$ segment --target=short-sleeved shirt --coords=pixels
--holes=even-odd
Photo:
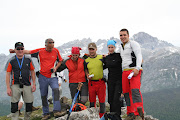
[[[14,56],[10,58],[7,63],[5,68],[6,72],[11,72],[11,81],[12,79],[11,83],[12,85],[15,84],[20,84],[19,80],[20,74],[20,69],[16,56]],[[23,84],[28,86],[32,84],[30,82],[31,78],[30,75],[30,71],[34,70],[35,69],[32,61],[30,57],[26,56],[24,56],[23,64],[22,65],[21,72],[22,80]],[[22,60],[23,59],[18,59],[21,64]]]
[[[52,48],[54,49],[50,52],[48,51],[44,48],[38,48],[40,49],[31,50],[30,53],[32,57],[36,57],[37,58],[40,65],[40,73],[44,76],[48,78],[51,78],[51,70],[57,63],[58,62],[63,60],[61,56],[60,55],[59,50],[56,48]]]
[[[93,76],[92,80],[99,80],[103,78],[103,59],[102,55],[97,55],[97,56],[93,58],[89,57],[86,59],[85,60],[85,61],[87,65],[88,70],[90,75],[94,74],[94,78]]]

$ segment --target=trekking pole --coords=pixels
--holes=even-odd
[[[70,109],[66,120],[68,120],[72,111],[74,105],[78,96],[79,92],[80,91],[83,84],[83,83],[80,82],[78,85],[78,89],[77,87],[78,92],[76,93],[74,98],[72,102],[71,108]]]

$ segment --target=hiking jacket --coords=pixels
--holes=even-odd
[[[57,72],[59,72],[67,68],[69,72],[69,83],[75,83],[82,82],[86,82],[85,69],[87,69],[86,64],[84,60],[85,59],[79,58],[78,57],[77,63],[75,62],[70,58],[66,60],[65,60],[57,70]]]
[[[120,56],[120,53],[113,53],[111,54],[110,54],[104,58],[104,64],[103,68],[106,69],[104,68],[108,68],[108,80],[114,81],[119,80],[119,82],[122,77],[122,64],[121,66],[122,60]]]
[[[142,57],[140,45],[135,41],[129,40],[125,45],[121,44],[120,48],[120,52],[122,60],[122,67],[124,71],[130,70],[134,69],[134,68],[138,70],[142,69],[141,64],[142,66]]]

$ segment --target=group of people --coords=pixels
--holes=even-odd
[[[15,49],[10,49],[10,53],[17,53],[7,62],[6,69],[6,79],[7,93],[11,98],[11,106],[12,120],[17,120],[19,115],[18,108],[18,102],[21,95],[25,103],[25,112],[24,119],[28,120],[32,111],[33,97],[33,93],[36,89],[36,86],[34,66],[30,57],[25,56],[24,54],[31,54],[31,57],[37,57],[40,67],[38,74],[38,79],[43,109],[43,115],[42,120],[50,119],[49,107],[48,102],[48,87],[50,86],[52,90],[53,104],[53,108],[54,116],[58,117],[62,115],[61,106],[59,99],[60,95],[59,90],[59,86],[58,82],[57,73],[63,71],[64,69],[68,69],[69,75],[69,85],[71,97],[73,99],[78,90],[77,89],[79,83],[83,83],[80,93],[76,102],[84,104],[88,101],[88,97],[90,102],[90,107],[96,107],[96,96],[98,96],[100,109],[99,114],[100,118],[105,114],[106,110],[105,104],[106,92],[106,87],[105,80],[103,77],[103,69],[108,69],[108,80],[107,84],[108,90],[108,102],[110,105],[110,112],[114,112],[118,115],[120,120],[122,102],[120,100],[120,96],[124,95],[127,107],[127,116],[124,120],[144,120],[144,116],[143,101],[142,96],[140,90],[141,83],[142,61],[142,57],[140,45],[137,42],[129,40],[129,33],[127,29],[122,29],[119,33],[122,44],[120,47],[120,53],[115,52],[116,45],[116,41],[110,39],[107,43],[107,47],[109,52],[108,55],[101,55],[97,54],[97,47],[95,43],[89,43],[87,47],[88,47],[89,54],[86,56],[80,57],[80,47],[72,47],[71,54],[67,60],[63,60],[60,54],[58,49],[54,48],[54,40],[49,38],[45,40],[45,48],[41,48],[33,50],[25,50],[22,42],[17,42],[15,45]],[[134,74],[132,78],[128,80],[128,76],[131,72]]]

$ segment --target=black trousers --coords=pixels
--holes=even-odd
[[[121,107],[123,104],[124,103],[120,101],[120,97],[122,92],[122,83],[121,79],[115,79],[117,80],[113,79],[110,79],[109,77],[107,84],[108,82],[108,102],[110,105],[110,112],[115,112],[119,115],[121,115]]]

